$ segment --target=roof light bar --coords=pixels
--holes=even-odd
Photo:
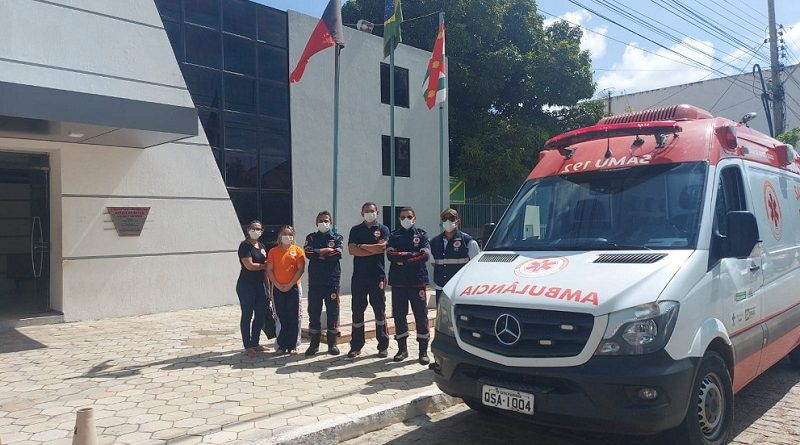
[[[544,145],[544,150],[557,149],[562,149],[571,145],[588,141],[623,136],[649,135],[679,133],[682,129],[677,121],[667,120],[665,121],[635,122],[629,123],[598,125],[582,128],[559,135],[548,140]]]

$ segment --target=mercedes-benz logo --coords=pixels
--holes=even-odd
[[[519,320],[511,314],[502,314],[497,319],[494,326],[494,332],[498,340],[505,345],[510,346],[518,342],[521,337],[521,326]]]

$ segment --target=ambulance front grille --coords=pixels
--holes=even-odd
[[[651,264],[656,262],[667,256],[666,254],[601,254],[593,263],[604,263],[627,264]]]
[[[545,310],[459,304],[455,305],[455,323],[460,339],[469,345],[508,357],[528,357],[533,358],[570,357],[578,355],[584,348],[593,328],[594,318],[591,314]],[[519,332],[515,332],[515,325],[513,320],[506,324],[508,314],[519,323]],[[498,331],[511,330],[497,335]]]
[[[508,263],[512,262],[519,256],[516,254],[495,254],[485,253],[479,258],[478,262]]]

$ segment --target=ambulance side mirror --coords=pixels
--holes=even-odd
[[[727,247],[724,257],[744,259],[742,258],[749,258],[760,241],[757,222],[755,217],[751,212],[745,211],[731,211],[726,214],[728,232],[726,237]]]

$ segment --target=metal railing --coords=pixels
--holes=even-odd
[[[500,196],[479,196],[479,197],[468,199],[465,204],[453,204],[450,206],[458,212],[461,220],[461,230],[478,239],[482,237],[484,225],[492,222],[497,223],[511,201],[511,199]]]

